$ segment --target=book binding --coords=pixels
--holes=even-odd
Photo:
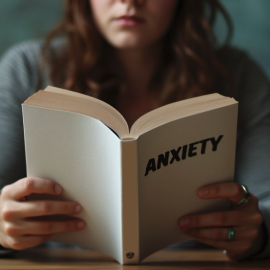
[[[139,223],[138,200],[138,174],[137,151],[137,140],[131,139],[133,140],[125,140],[121,141],[122,155],[122,248],[122,264],[138,264],[140,259],[139,252]]]

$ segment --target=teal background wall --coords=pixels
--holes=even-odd
[[[230,14],[234,25],[234,33],[232,41],[232,45],[242,48],[250,53],[249,54],[260,64],[260,66],[264,69],[270,79],[270,0],[221,0],[221,1]],[[218,21],[217,33],[220,37],[222,34],[222,24]]]
[[[59,21],[62,15],[62,0],[0,0],[0,56],[11,46],[22,41],[39,38],[42,38],[47,32],[52,27]],[[253,58],[260,64],[270,77],[270,0],[220,0],[231,14],[235,29],[232,44],[248,51]],[[224,26],[222,21],[218,20],[216,31],[221,39],[224,37]]]
[[[11,46],[20,42],[32,39],[43,38],[46,33],[61,19],[63,12],[62,10],[63,2],[62,0],[0,0],[0,56]]]

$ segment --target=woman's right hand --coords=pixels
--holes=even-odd
[[[52,234],[71,231],[77,231],[83,229],[85,225],[84,221],[80,219],[57,221],[31,220],[31,218],[41,216],[61,214],[64,215],[75,215],[81,213],[81,207],[78,203],[71,201],[57,201],[49,200],[29,201],[25,200],[27,196],[33,193],[39,193],[55,195],[61,194],[62,188],[57,184],[51,180],[40,178],[26,177],[15,182],[15,183],[5,186],[2,190],[0,197],[0,243],[3,247],[17,250],[21,250],[35,246],[47,241]]]

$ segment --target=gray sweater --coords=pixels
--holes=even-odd
[[[258,66],[250,59],[246,53],[236,49],[230,49],[223,61],[234,75],[236,89],[235,90],[234,97],[239,103],[238,135],[237,140],[235,181],[242,184],[246,185],[253,194],[259,198],[259,208],[264,218],[264,222],[268,235],[268,240],[270,236],[270,84],[267,78]],[[42,89],[52,84],[49,79],[48,72],[39,73],[39,66],[41,62],[41,50],[42,41],[32,41],[23,43],[12,47],[2,58],[0,62],[0,189],[6,185],[14,182],[26,176],[26,168],[21,104],[30,96],[40,89]],[[270,239],[264,249],[256,258],[270,257]],[[60,44],[56,42],[54,45],[60,48]]]

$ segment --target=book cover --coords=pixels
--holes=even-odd
[[[184,117],[152,128],[135,138],[121,139],[106,125],[97,119],[77,113],[23,104],[23,113],[27,167],[27,176],[41,177],[57,181],[63,188],[63,193],[58,199],[78,201],[84,209],[78,216],[86,221],[86,227],[83,231],[56,234],[49,240],[77,245],[102,252],[114,258],[121,264],[136,264],[155,252],[168,246],[190,239],[180,231],[177,221],[182,215],[200,213],[230,208],[230,203],[226,199],[210,200],[202,200],[197,195],[198,187],[217,182],[234,181],[234,170],[238,103],[233,101],[222,105],[218,104],[210,109],[204,109],[198,113],[192,111]]]

